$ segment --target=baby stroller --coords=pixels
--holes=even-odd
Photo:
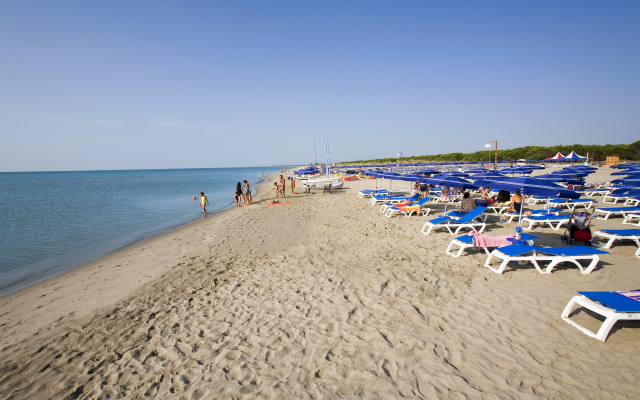
[[[591,246],[592,234],[589,226],[593,215],[585,209],[574,210],[569,220],[568,226],[565,230],[564,234],[561,238],[562,242],[564,242],[568,245],[572,245],[574,240],[585,242],[586,246]],[[567,237],[567,230],[569,231],[569,235]]]

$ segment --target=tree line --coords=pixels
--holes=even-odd
[[[586,145],[576,144],[572,145],[540,146],[528,146],[502,150],[498,150],[497,161],[509,161],[521,159],[532,160],[543,160],[554,156],[559,152],[566,156],[573,150],[580,156],[588,156],[591,161],[604,161],[607,156],[619,156],[621,161],[626,160],[633,161],[640,160],[640,140],[629,144]],[[344,162],[339,164],[382,164],[402,162],[404,163],[419,162],[462,161],[466,162],[477,161],[493,161],[495,157],[495,150],[490,149],[469,153],[453,153],[396,158],[387,158]]]

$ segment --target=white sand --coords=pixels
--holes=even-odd
[[[624,290],[640,288],[640,260],[634,256],[635,244],[616,244],[591,274],[582,276],[574,265],[558,266],[551,274],[541,275],[532,267],[509,267],[502,276],[482,267],[486,254],[472,251],[457,259],[443,253],[453,236],[442,231],[426,236],[419,232],[425,221],[433,216],[384,218],[377,208],[354,196],[358,190],[373,187],[374,180],[345,182],[345,189],[328,195],[293,195],[290,206],[267,206],[262,199],[255,206],[232,210],[182,228],[0,299],[0,398],[300,398],[559,398],[638,398],[640,323],[618,322],[605,344],[588,337],[559,318],[562,310],[576,290]],[[560,246],[560,231],[536,227],[537,245]],[[490,217],[489,234],[511,234],[516,224],[498,224]],[[582,311],[572,318],[594,329],[600,322]],[[627,228],[617,219],[594,222],[595,228]],[[605,172],[600,171],[591,180],[604,180]],[[395,187],[409,187],[407,182],[393,182]]]

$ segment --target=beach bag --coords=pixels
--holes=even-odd
[[[589,230],[576,230],[574,233],[574,240],[582,241],[586,242],[591,240],[592,236]]]
[[[511,200],[511,196],[509,191],[504,190],[500,190],[497,196],[496,202],[503,203],[508,202]]]

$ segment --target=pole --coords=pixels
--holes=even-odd
[[[494,171],[497,172],[497,164],[498,146],[497,141],[490,141],[490,143],[495,143],[495,154],[494,167]]]

